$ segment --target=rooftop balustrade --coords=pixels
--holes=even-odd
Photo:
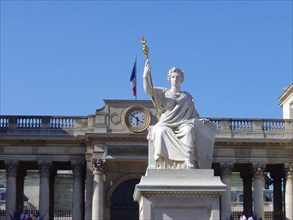
[[[209,118],[210,120],[211,121],[217,124],[217,128],[221,130],[235,130],[233,131],[242,130],[262,130],[266,131],[273,130],[277,131],[280,130],[284,130],[292,128],[292,124],[293,120],[283,119],[255,119],[235,118]]]
[[[10,134],[17,135],[23,135],[37,132],[40,134],[50,134],[54,133],[59,132],[59,134],[63,134],[72,135],[76,131],[82,131],[88,129],[88,123],[89,117],[85,116],[78,117],[74,116],[75,117],[67,116],[10,116],[0,116],[0,135]]]
[[[0,135],[25,135],[34,132],[34,134],[52,135],[55,132],[63,132],[64,135],[74,135],[81,132],[93,132],[95,125],[95,116],[24,116],[16,116],[2,115],[0,118]],[[264,133],[289,134],[293,139],[293,120],[285,119],[257,119],[235,118],[209,118],[209,120],[215,123],[218,129],[218,134],[227,133],[249,133],[260,132]]]

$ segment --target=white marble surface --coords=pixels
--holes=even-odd
[[[220,219],[220,207],[219,200],[221,193],[226,190],[226,186],[221,182],[220,177],[214,176],[213,170],[209,169],[185,169],[181,170],[171,169],[148,169],[145,176],[143,176],[140,183],[136,187],[134,193],[134,199],[140,204],[140,219],[162,219],[166,220],[173,219],[197,219],[195,220],[206,219],[213,220]]]
[[[206,121],[194,120],[194,126],[196,134],[197,144],[197,149],[198,167],[196,168],[203,169],[210,169],[212,164],[213,155],[215,138],[216,130],[217,132],[216,124],[209,121]],[[156,168],[155,153],[155,146],[153,142],[154,141],[149,140],[148,158],[149,168]],[[149,133],[153,129],[153,125],[149,127]],[[184,161],[181,162],[184,163]]]

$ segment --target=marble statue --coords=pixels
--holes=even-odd
[[[173,67],[168,73],[168,80],[171,85],[171,88],[152,87],[148,77],[151,75],[151,66],[148,59],[145,64],[143,75],[143,84],[145,93],[152,97],[159,119],[157,123],[150,129],[147,137],[154,147],[154,157],[156,164],[156,168],[160,169],[191,169],[205,167],[200,165],[200,159],[205,160],[209,158],[209,164],[211,164],[212,155],[207,155],[212,153],[216,128],[213,124],[210,129],[203,125],[208,122],[208,119],[201,119],[194,105],[193,97],[187,92],[181,90],[181,85],[184,80],[184,74],[181,69]],[[207,149],[199,149],[201,145]],[[206,155],[201,158],[201,152]],[[208,144],[213,146],[203,146]],[[208,141],[203,140],[208,138]],[[206,142],[202,144],[199,142]]]

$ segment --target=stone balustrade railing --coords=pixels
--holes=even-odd
[[[21,134],[24,134],[25,130],[40,130],[38,131],[47,130],[64,130],[67,134],[71,134],[76,133],[73,131],[85,131],[94,129],[94,116],[71,116],[6,116],[0,116],[0,135],[5,134],[7,130],[14,131],[14,134],[17,134],[17,131],[21,131]],[[216,123],[219,131],[241,131],[245,132],[262,131],[267,132],[271,131],[278,132],[292,132],[293,120],[285,119],[256,119],[234,118],[209,118],[212,122]]]
[[[84,117],[52,116],[0,116],[0,128],[24,128],[22,129],[29,128],[73,128],[77,127],[77,122],[88,119],[88,117]]]
[[[46,135],[50,130],[49,134],[55,133],[72,135],[76,131],[81,131],[89,129],[88,123],[89,117],[85,116],[78,117],[74,116],[75,117],[67,116],[0,116],[0,135],[2,134],[22,135],[28,133],[36,133]]]
[[[262,130],[266,131],[273,130],[281,130],[292,129],[293,120],[287,119],[259,119],[231,118],[210,118],[211,121],[217,124],[218,129],[223,130]]]

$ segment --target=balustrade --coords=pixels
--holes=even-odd
[[[283,121],[271,120],[265,120],[267,121],[263,121],[263,129],[266,130],[283,130],[284,128],[284,121],[282,120]]]
[[[21,116],[20,118],[17,118],[16,123],[17,123],[17,127],[22,128],[41,128],[42,126],[42,118],[40,117]]]
[[[4,128],[8,127],[9,123],[9,117],[8,116],[6,117],[0,117],[0,128]]]
[[[75,126],[75,119],[73,118],[65,118],[59,117],[61,118],[57,117],[59,118],[51,118],[50,121],[50,128],[74,128]]]
[[[225,122],[229,125],[229,129],[232,130],[254,130],[257,126],[259,123],[261,126],[262,130],[267,131],[273,130],[271,131],[285,130],[286,128],[285,123],[287,122],[291,122],[292,124],[292,120],[280,119],[230,119],[226,118],[220,119],[214,118],[210,118],[210,121],[216,123],[218,129],[222,130],[225,126],[223,126]]]
[[[230,122],[230,126],[231,130],[252,130],[253,128],[252,124],[254,123],[250,120],[241,119],[239,120],[231,120]]]
[[[54,129],[71,129],[76,128],[77,121],[83,122],[85,118],[87,121],[87,117],[78,117],[56,116],[0,116],[0,128],[6,128],[27,129],[43,129],[47,128]]]
[[[21,129],[38,129],[43,130],[50,129],[54,130],[63,129],[69,130],[88,129],[88,117],[86,116],[72,117],[74,116],[0,116],[0,129],[10,129],[14,130]],[[291,131],[292,129],[293,120],[285,119],[254,119],[232,118],[209,118],[210,121],[214,122],[217,126],[218,130],[222,130],[241,131],[245,132],[246,131],[263,130],[264,132],[269,131],[278,132],[282,132],[286,130]]]

